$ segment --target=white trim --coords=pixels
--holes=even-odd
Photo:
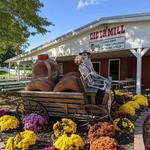
[[[134,55],[136,58],[136,92],[137,94],[141,94],[141,87],[142,73],[142,58],[149,49],[150,48],[143,48],[145,49],[139,48],[135,49],[130,49],[130,50]]]
[[[51,46],[61,42],[65,40],[81,34],[86,32],[90,30],[92,29],[90,28],[95,28],[101,25],[105,26],[105,25],[109,24],[120,23],[132,22],[145,21],[149,21],[150,19],[150,13],[139,13],[135,14],[125,15],[109,17],[104,17],[96,20],[88,24],[74,30],[70,32],[58,37],[55,39],[51,41],[41,45],[34,48],[29,51],[14,57],[7,60],[4,62],[8,63],[12,61],[12,62],[22,58],[23,57],[29,57],[28,55],[34,54],[35,53],[40,52],[45,48],[47,48]]]
[[[121,60],[119,59],[109,59],[108,66],[108,77],[110,77],[110,61],[113,61],[118,60],[119,62],[119,71],[118,75],[119,79],[117,80],[120,80],[120,68],[121,62],[120,64]]]
[[[92,61],[92,65],[94,63],[98,63],[99,65],[99,74],[101,74],[101,61]]]

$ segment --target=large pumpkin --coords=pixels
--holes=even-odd
[[[65,75],[64,76],[56,85],[57,86],[55,86],[53,91],[58,92],[69,91],[76,92],[80,92],[81,90],[81,89],[78,82],[79,82],[80,78],[78,76],[80,75],[77,73],[73,72],[71,73],[71,72]]]
[[[25,88],[26,91],[52,91],[54,87],[54,84],[51,80],[43,78],[39,78],[37,79],[33,79],[30,83],[29,82]]]
[[[33,78],[37,78],[44,77],[49,79],[55,83],[57,81],[59,74],[59,68],[57,62],[55,60],[48,58],[49,57],[45,54],[41,55],[39,55],[38,58],[38,60],[33,67],[32,71],[33,75]]]

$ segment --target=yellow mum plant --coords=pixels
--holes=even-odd
[[[5,115],[1,117],[0,118],[0,132],[7,131],[11,129],[15,129],[19,126],[20,122],[19,121],[15,116]]]
[[[54,144],[55,148],[56,148],[60,150],[79,150],[84,149],[84,146],[85,144],[83,140],[79,135],[75,134],[71,134],[71,136],[69,136],[65,134],[64,134],[60,136],[59,137]]]
[[[124,104],[120,106],[119,111],[120,112],[131,115],[132,116],[136,115],[135,114],[135,109],[131,106],[128,104]]]
[[[61,122],[57,121],[53,126],[53,129],[55,137],[57,137],[62,134],[64,133],[68,134],[66,133],[76,133],[77,127],[76,123],[70,119],[64,118],[62,118]]]
[[[126,132],[132,133],[134,129],[134,125],[128,118],[122,117],[120,118],[116,118],[113,122],[114,127],[117,131]]]
[[[121,96],[125,95],[129,96],[133,96],[133,95],[125,91],[115,90],[115,94]],[[113,94],[113,93],[112,92],[112,94]]]
[[[7,140],[6,147],[7,150],[16,150],[14,149],[28,150],[30,145],[34,145],[36,142],[37,138],[36,134],[32,131],[30,130],[26,130],[26,131],[19,133],[13,138],[14,137],[11,137]]]
[[[126,104],[134,108],[135,109],[140,109],[140,105],[135,101],[128,101]]]
[[[133,100],[135,100],[139,105],[147,107],[149,104],[148,105],[148,100],[145,96],[138,94],[134,96],[133,95]]]
[[[127,92],[123,92],[118,90],[115,90],[115,94],[121,96],[125,94],[127,94]]]

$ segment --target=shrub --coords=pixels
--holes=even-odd
[[[111,124],[107,122],[99,122],[97,123],[90,127],[90,128],[88,132],[88,139],[89,137],[90,141],[93,141],[98,138],[102,136],[109,136],[113,137],[115,134],[115,130],[112,124]]]
[[[5,115],[1,117],[0,118],[0,132],[7,131],[11,129],[17,129],[15,128],[19,127],[20,122],[19,121],[15,116]]]
[[[135,109],[140,109],[140,105],[135,101],[129,101],[125,104],[128,105],[129,105]]]
[[[57,121],[53,126],[53,129],[55,137],[57,137],[61,135],[61,134],[76,133],[77,127],[76,123],[71,120],[72,119],[62,118],[61,122]]]
[[[90,147],[90,150],[117,150],[117,143],[115,139],[108,137],[101,137],[99,138],[92,143]]]
[[[145,96],[138,94],[134,96],[133,99],[134,100],[136,101],[139,105],[147,107],[149,104],[148,105],[148,100]]]
[[[1,109],[0,112],[0,117],[1,117],[5,115],[9,115],[10,113],[10,111],[5,109]]]
[[[119,111],[123,113],[130,114],[128,115],[134,116],[135,114],[135,109],[131,106],[128,104],[124,104],[120,106]]]
[[[134,125],[128,118],[120,117],[121,118],[116,118],[113,122],[114,127],[117,131],[129,133],[132,133],[134,129]]]
[[[62,135],[58,137],[58,138],[54,144],[55,147],[60,150],[80,150],[84,149],[84,146],[85,144],[83,140],[79,135],[75,134],[71,134],[71,136],[69,136],[65,134]]]
[[[57,149],[53,146],[45,148],[42,150],[59,150]]]
[[[14,137],[12,137],[8,138],[6,145],[6,149],[9,150],[14,150],[19,149],[24,150],[28,150],[28,149],[30,145],[34,145],[36,143],[37,137],[36,135],[33,131],[27,130],[26,131],[19,133]]]
[[[35,132],[39,132],[46,128],[46,127],[48,124],[47,120],[43,117],[42,116],[35,113],[30,114],[29,116],[27,116],[23,119],[24,129],[27,130],[31,130]]]

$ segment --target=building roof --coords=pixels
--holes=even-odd
[[[83,26],[72,31],[60,36],[49,42],[43,44],[34,48],[29,51],[14,57],[9,59],[4,62],[8,63],[11,62],[15,62],[21,60],[21,58],[27,57],[33,55],[35,54],[33,53],[39,52],[45,48],[46,48],[53,45],[58,43],[68,38],[73,37],[82,33],[100,25],[105,25],[115,23],[120,23],[131,22],[146,21],[150,21],[150,12],[148,13],[141,13],[125,15],[117,16],[107,17],[103,17],[87,24]]]

